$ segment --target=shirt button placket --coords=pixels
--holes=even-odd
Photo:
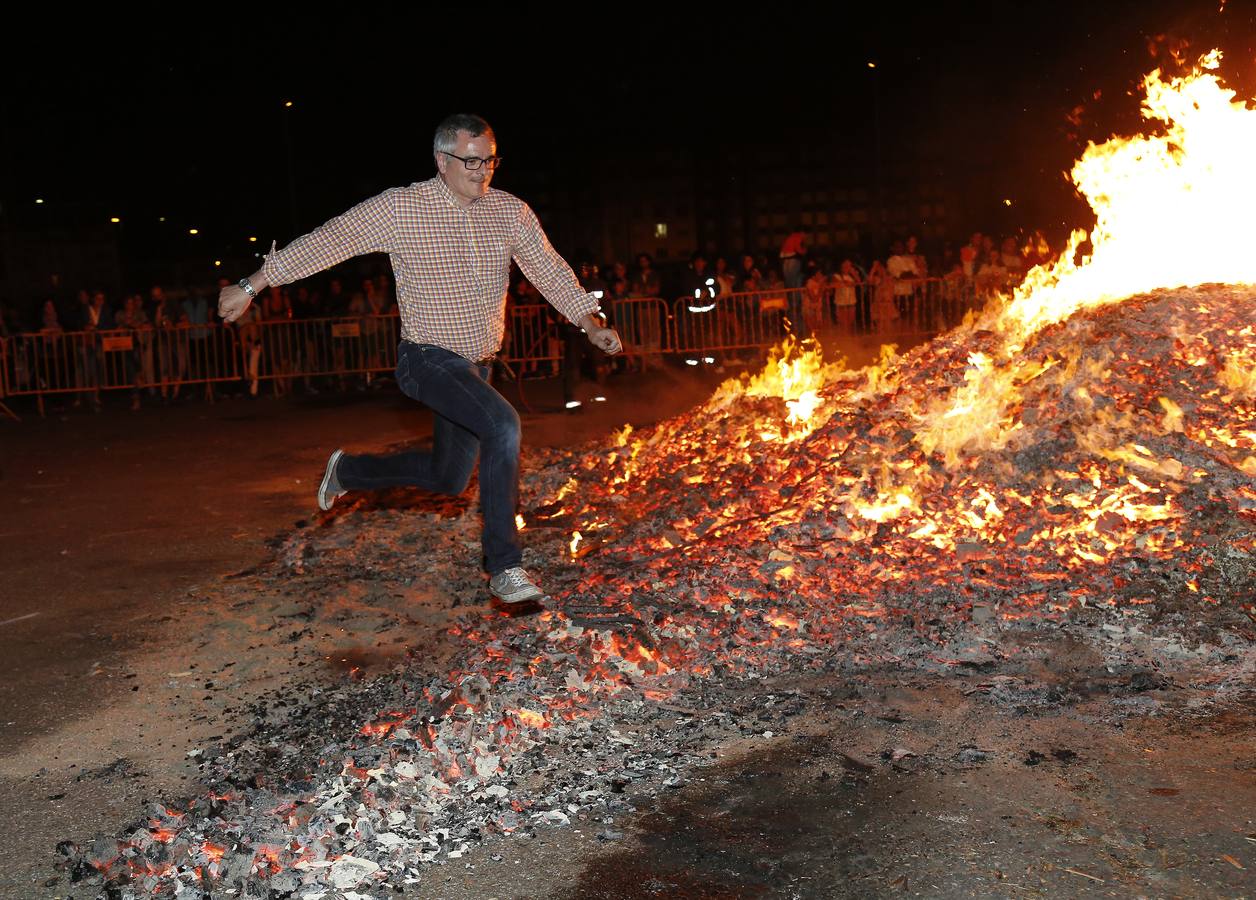
[[[468,248],[469,264],[468,268],[478,287],[479,275],[478,250],[476,244],[474,230],[472,226],[471,215],[468,209],[464,214],[463,224],[466,237],[466,243]]]

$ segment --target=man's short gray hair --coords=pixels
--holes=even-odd
[[[457,149],[458,133],[464,131],[475,137],[486,135],[496,144],[496,138],[492,128],[486,120],[477,115],[465,113],[449,115],[436,128],[433,147],[434,154],[445,153],[452,153]]]

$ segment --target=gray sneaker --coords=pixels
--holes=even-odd
[[[336,500],[347,492],[342,489],[336,475],[336,471],[339,461],[344,454],[343,449],[338,449],[331,454],[327,463],[326,470],[318,490],[317,499],[319,508],[324,511],[329,511]]]
[[[490,592],[505,604],[516,604],[543,598],[545,594],[534,584],[524,569],[517,567],[512,567],[492,576],[489,583]]]

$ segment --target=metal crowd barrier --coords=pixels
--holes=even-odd
[[[394,371],[401,324],[395,312],[384,316],[263,321],[227,326],[218,323],[94,331],[21,334],[0,340],[0,398],[35,396],[42,414],[45,395],[74,395],[97,403],[101,391],[144,391],[170,398],[191,385],[202,387],[210,400],[216,384],[241,383],[255,394],[266,381],[280,394],[300,378],[306,388],[322,381]],[[957,323],[977,301],[968,282],[950,279],[920,279],[886,283],[829,286],[817,293],[801,289],[770,289],[695,300],[684,296],[670,304],[658,297],[606,301],[603,310],[623,339],[626,357],[762,350],[779,342],[802,319],[806,333],[863,333],[896,336],[937,332]],[[520,378],[558,375],[563,355],[560,316],[547,304],[513,306],[508,314],[500,359]],[[10,412],[1,401],[0,413]]]
[[[961,322],[966,311],[977,305],[977,299],[966,279],[924,278],[873,283],[830,284],[820,291],[781,288],[721,295],[709,299],[682,297],[672,303],[671,351],[689,355],[762,349],[777,343],[787,335],[858,334],[898,337],[936,334]]]

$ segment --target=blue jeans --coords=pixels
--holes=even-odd
[[[489,384],[490,367],[475,364],[445,348],[402,341],[398,350],[397,383],[404,394],[430,408],[434,414],[434,443],[431,452],[413,451],[381,456],[366,455],[342,456],[336,472],[342,488],[352,490],[408,486],[455,496],[465,491],[479,456],[480,464],[479,487],[483,525],[482,543],[487,571],[492,575],[521,564],[521,551],[516,524],[521,421],[512,405]]]

